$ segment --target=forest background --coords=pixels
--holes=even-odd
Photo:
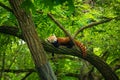
[[[120,33],[120,0],[0,0],[0,79],[3,80],[61,80],[105,80],[120,80],[120,37],[119,39]],[[69,49],[65,47],[56,48],[47,42],[46,38],[53,34],[59,37],[63,37],[67,36],[72,39],[70,40],[75,39],[83,43],[86,47],[87,51],[87,55],[84,57],[82,56],[81,49],[80,51],[75,48]],[[54,57],[53,58],[52,53],[55,53]]]

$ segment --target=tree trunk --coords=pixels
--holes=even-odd
[[[21,8],[21,3],[22,5],[23,0],[9,0],[9,2],[13,10],[14,14],[16,17],[18,21],[20,28],[22,32],[23,37],[27,44],[29,48],[35,64],[35,66],[39,76],[40,76],[41,80],[57,80],[55,76],[51,67],[50,66],[48,61],[46,57],[46,54],[40,40],[39,39],[37,34],[35,30],[35,26],[32,20],[31,15],[27,13]]]

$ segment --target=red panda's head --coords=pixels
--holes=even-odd
[[[54,35],[53,35],[47,38],[47,40],[48,42],[53,43],[57,41],[57,37]]]

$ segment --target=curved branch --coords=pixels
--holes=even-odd
[[[81,32],[85,29],[88,28],[90,28],[94,26],[108,22],[114,19],[115,18],[111,18],[111,19],[102,20],[98,22],[93,22],[85,26],[84,26],[81,28],[77,30],[73,37],[73,39]]]
[[[86,55],[88,56],[84,57],[83,57],[81,53],[80,55],[80,51],[79,51],[75,48],[71,49],[63,47],[57,48],[56,48],[51,44],[43,40],[41,40],[44,48],[46,51],[50,52],[54,53],[52,52],[59,54],[64,54],[69,55],[76,56],[80,58],[84,58],[82,59],[86,60],[96,67],[98,69],[105,79],[106,80],[119,80],[115,73],[114,73],[107,63],[106,63],[101,59],[97,56],[91,53]],[[14,35],[16,35],[18,36],[15,36],[20,38],[20,35],[19,37],[17,33],[16,31]],[[11,35],[13,35],[13,34],[8,33]],[[22,36],[21,39],[23,39],[24,40]]]

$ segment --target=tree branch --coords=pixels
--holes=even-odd
[[[51,13],[47,13],[47,14],[58,26],[68,37],[70,37],[71,40],[72,38],[70,34],[67,30],[65,30],[64,26],[62,24],[61,25],[59,21],[55,19],[55,18]],[[43,11],[37,11],[37,13],[43,14]]]
[[[28,72],[21,80],[26,80],[26,78],[32,74],[32,72]]]
[[[115,67],[113,69],[114,72],[118,70],[119,68],[120,70],[120,64],[119,64],[115,65]]]
[[[21,69],[17,70],[11,69],[4,69],[4,72],[17,73],[30,72],[36,72],[35,69]],[[3,70],[1,69],[0,69],[1,72]]]
[[[13,10],[1,2],[0,1],[0,6],[7,10],[8,11],[13,13]]]
[[[64,25],[63,27],[61,23],[60,25],[60,22],[54,18],[54,16],[52,14],[48,13],[48,15],[58,26],[68,37],[71,37],[70,32],[69,34],[67,30],[65,30]]]
[[[23,37],[19,29],[19,28],[11,26],[0,26],[0,32],[6,34],[18,37],[19,38],[23,39]]]
[[[93,22],[85,26],[84,26],[76,31],[76,32],[73,37],[73,39],[81,32],[85,29],[93,27],[97,25],[105,23],[110,21],[114,19],[115,18],[109,18],[111,19],[102,20],[98,22]]]
[[[62,54],[66,55],[64,54],[68,55],[77,56],[75,57],[84,58],[82,59],[86,60],[96,67],[103,76],[105,79],[106,80],[119,80],[117,76],[116,75],[109,66],[110,65],[108,65],[101,59],[97,56],[95,55],[91,52],[91,53],[86,55],[86,57],[83,57],[81,53],[80,55],[80,51],[76,50],[76,48],[71,49],[64,47],[56,48],[51,44],[43,40],[41,40],[44,48],[46,51],[53,53],[53,52],[58,54]],[[22,36],[21,38],[20,37],[19,35],[21,35],[16,33],[18,32],[13,33],[15,34],[10,34],[10,32],[9,35],[15,35],[13,36],[17,35],[16,37],[19,37],[20,39],[23,39],[24,40]],[[6,34],[8,34],[9,33],[5,33]],[[12,30],[10,27],[9,28]]]
[[[67,76],[74,77],[79,79],[81,76],[80,74],[74,73],[68,73],[64,75]]]
[[[2,70],[0,72],[1,72],[0,75],[2,78],[4,70],[5,66],[5,60],[6,56],[5,58],[6,54],[7,53],[3,53],[2,58]]]

